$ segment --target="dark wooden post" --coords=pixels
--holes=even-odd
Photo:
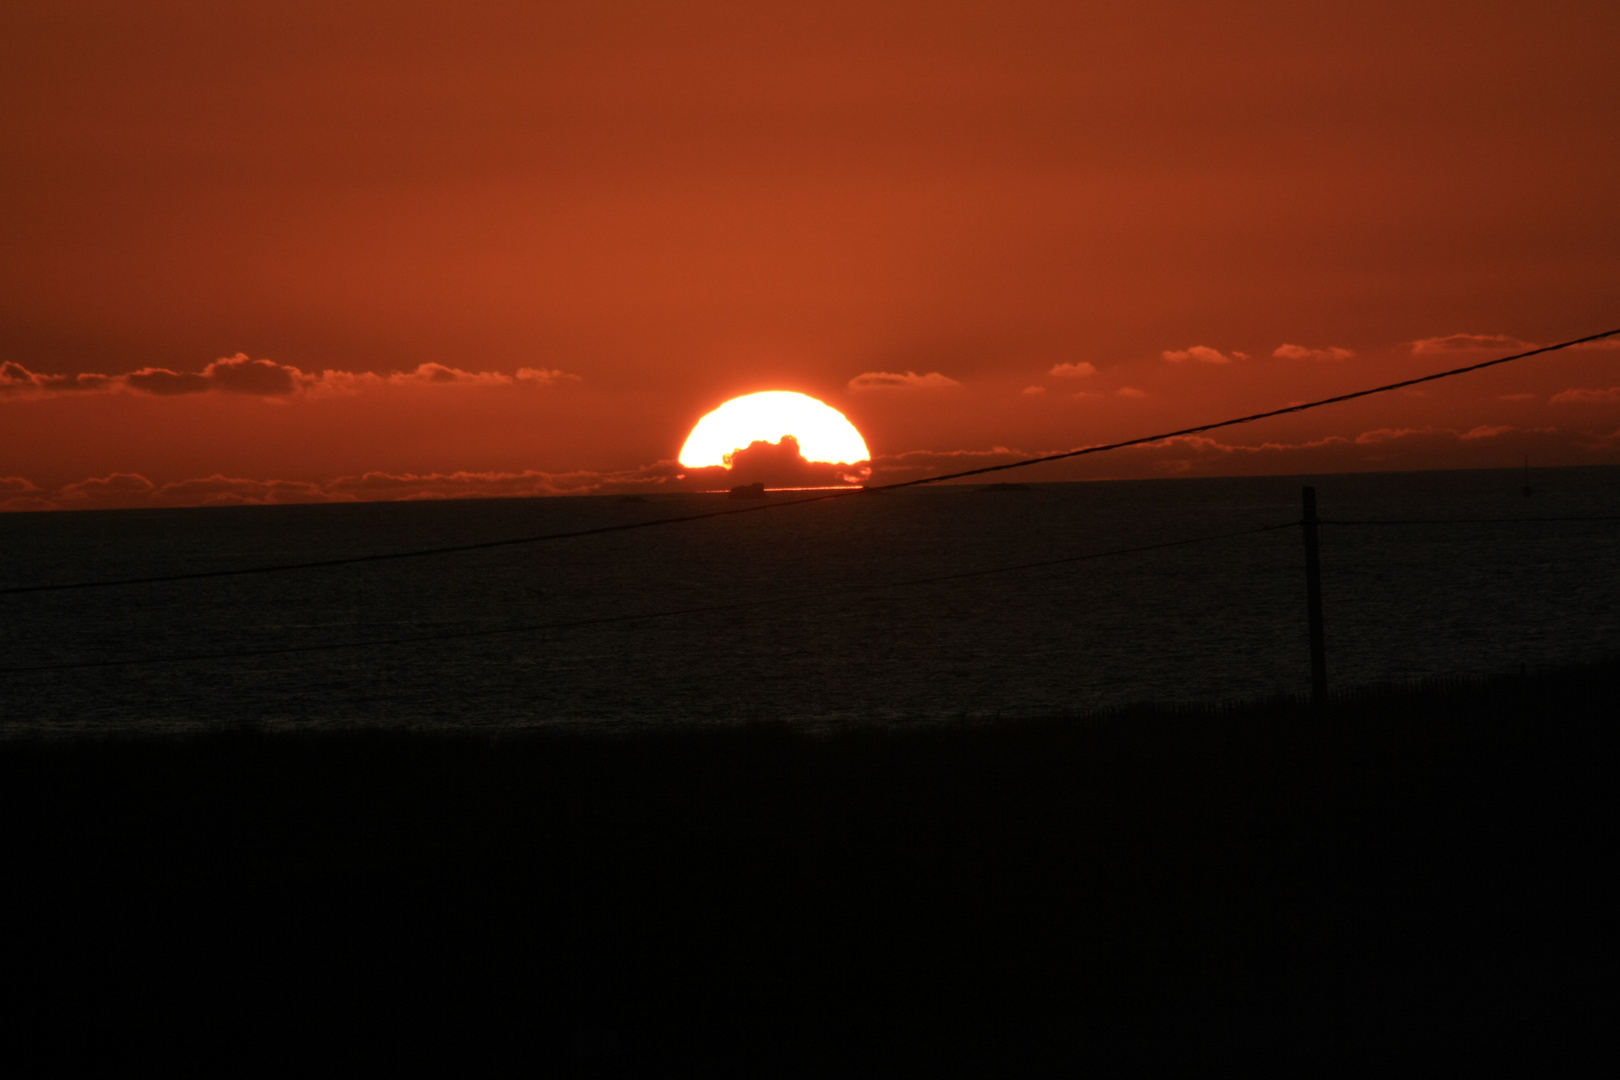
[[[1319,535],[1316,508],[1316,495],[1314,487],[1306,486],[1303,490],[1303,527],[1306,561],[1307,595],[1311,673],[1312,703],[1318,707],[1325,705],[1327,697],[1327,685],[1319,552]]]

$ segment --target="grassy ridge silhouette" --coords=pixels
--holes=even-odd
[[[806,735],[780,726],[682,728],[629,734],[265,733],[0,743],[0,843],[8,981],[26,991],[11,1027],[68,1064],[108,1052],[121,1060],[288,1068],[309,1060],[465,1070],[642,1074],[650,1067],[815,1075],[892,1069],[1043,1071],[1057,1058],[1100,1064],[1338,1063],[1420,1057],[1578,1066],[1601,1030],[1586,988],[1602,973],[1594,942],[1609,905],[1601,854],[1611,842],[1618,660],[1564,670],[1356,691],[1315,712],[1297,698],[1222,705],[1147,706],[1074,717]]]

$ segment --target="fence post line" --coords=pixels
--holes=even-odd
[[[1319,550],[1319,525],[1316,510],[1316,493],[1314,487],[1306,485],[1303,489],[1303,530],[1305,549],[1308,619],[1311,668],[1311,693],[1313,706],[1325,706],[1327,698],[1327,683]]]

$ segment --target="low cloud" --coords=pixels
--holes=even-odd
[[[1490,439],[1515,433],[1512,427],[1479,427],[1469,431],[1428,428],[1375,429],[1353,437],[1335,435],[1296,443],[1267,442],[1256,445],[1228,443],[1207,435],[1183,436],[1043,468],[1041,478],[1054,480],[1088,476],[1096,478],[1177,475],[1284,475],[1296,472],[1354,472],[1372,465],[1403,468],[1433,467],[1436,461],[1470,464],[1494,463],[1495,450],[1481,458],[1479,450]],[[876,484],[948,474],[1050,454],[1055,451],[1023,451],[997,446],[989,450],[953,452],[920,451],[878,457],[874,462]],[[1556,436],[1556,431],[1518,431],[1518,436]]]
[[[1468,431],[1434,428],[1390,428],[1369,430],[1351,438],[1336,435],[1297,443],[1268,442],[1257,445],[1226,443],[1208,436],[1185,436],[1123,451],[1108,464],[1114,475],[1282,475],[1315,472],[1353,472],[1371,468],[1499,467],[1513,460],[1498,449],[1491,449],[1491,440],[1510,436],[1516,453],[1526,440],[1549,451],[1569,446],[1554,429],[1516,429],[1509,426],[1480,426]]]
[[[520,472],[389,473],[378,471],[319,482],[251,479],[218,475],[158,484],[136,473],[114,473],[69,484],[47,493],[23,478],[0,478],[0,510],[124,509],[146,507],[181,507],[513,497],[601,494],[630,494],[663,490],[686,490],[685,471],[676,461],[665,461],[635,469],[604,473],[583,471],[570,473]]]
[[[66,508],[77,507],[124,507],[147,504],[157,488],[152,482],[138,474],[115,472],[103,478],[91,478],[64,486],[53,497],[52,501]]]
[[[139,474],[115,472],[105,477],[88,479],[66,485],[40,501],[46,504],[28,507],[32,509],[116,509],[146,507],[185,507],[227,505],[270,505],[292,503],[350,501],[316,483],[273,480],[267,481],[226,477],[220,474],[159,485]]]
[[[521,472],[391,473],[376,471],[357,476],[337,478],[320,486],[328,498],[352,501],[410,501],[478,498],[523,497],[600,493],[610,488],[608,475],[589,473],[556,474],[528,470]]]
[[[1288,360],[1304,360],[1327,361],[1349,359],[1356,354],[1351,350],[1338,347],[1310,348],[1298,345],[1285,343],[1273,351],[1273,357]]]
[[[853,391],[889,389],[918,390],[938,390],[961,386],[959,382],[935,371],[921,375],[909,371],[902,374],[886,372],[870,372],[861,374],[849,380],[848,388]]]
[[[893,455],[879,455],[872,463],[874,473],[879,482],[895,482],[964,471],[988,465],[1001,464],[1041,455],[1028,453],[1002,446],[998,446],[983,450],[935,451],[924,450],[910,451]]]
[[[198,373],[181,373],[159,368],[147,368],[122,377],[124,387],[133,391],[162,396],[173,396],[214,391],[269,397],[292,395],[310,379],[296,368],[281,365],[269,360],[254,360],[241,353],[232,358],[217,360]]]
[[[1541,344],[1502,334],[1454,334],[1448,336],[1417,340],[1411,343],[1411,351],[1416,354],[1491,352],[1511,353],[1528,351],[1541,348]],[[1571,346],[1572,350],[1586,351],[1595,350],[1620,350],[1620,334]]]
[[[1049,374],[1052,376],[1064,378],[1087,377],[1095,374],[1097,369],[1090,362],[1080,362],[1078,363],[1064,363],[1058,364],[1051,368]]]
[[[390,374],[381,380],[393,385],[402,386],[418,384],[504,387],[524,385],[542,386],[577,378],[558,370],[530,368],[519,368],[515,374],[510,376],[497,372],[472,372],[436,363],[423,363],[415,371]]]
[[[1188,454],[1203,458],[1212,456],[1223,457],[1275,454],[1287,451],[1313,450],[1333,446],[1350,446],[1352,441],[1340,436],[1332,436],[1296,444],[1268,442],[1257,446],[1225,443],[1215,438],[1202,435],[1188,435],[1175,437],[1145,446],[1129,448],[1127,452],[1140,456],[1165,457],[1164,451],[1180,451],[1178,455],[1169,458],[1159,466],[1167,471],[1181,471],[1186,467]]]
[[[684,490],[679,483],[687,471],[675,461],[664,461],[635,469],[602,473],[587,471],[556,473],[527,470],[520,472],[391,473],[376,471],[353,477],[341,477],[320,486],[329,497],[359,501],[381,501],[603,494],[630,494],[661,490]]]
[[[1459,333],[1445,336],[1418,340],[1411,343],[1411,353],[1419,355],[1490,351],[1507,353],[1535,349],[1539,345],[1503,334],[1475,334]]]
[[[510,387],[539,387],[579,378],[559,370],[524,367],[512,374],[468,371],[436,363],[424,363],[411,371],[386,374],[332,370],[313,373],[265,359],[254,360],[242,354],[213,362],[197,373],[150,367],[125,375],[111,376],[99,374],[49,375],[33,372],[13,361],[0,365],[0,398],[36,399],[64,394],[94,392],[127,392],[141,395],[171,397],[215,392],[273,398],[283,398],[304,394],[356,392],[372,388],[417,386]]]
[[[786,434],[775,444],[760,440],[733,452],[729,457],[730,467],[717,466],[686,470],[687,485],[712,490],[725,490],[736,486],[760,483],[769,488],[802,488],[840,486],[863,483],[870,478],[872,471],[869,463],[841,464],[807,461],[803,456],[797,438]]]
[[[1020,392],[1024,395],[1031,396],[1044,394],[1046,391],[1045,387],[1035,385],[1024,387],[1024,389]]]
[[[1433,433],[1433,428],[1416,429],[1412,428],[1382,428],[1364,432],[1357,436],[1354,441],[1361,445],[1367,445],[1396,440],[1418,435]]]
[[[1360,445],[1371,445],[1427,436],[1436,436],[1466,441],[1494,438],[1519,429],[1509,425],[1479,425],[1465,432],[1431,427],[1419,428],[1387,428],[1371,430],[1358,435],[1354,441]]]
[[[395,473],[377,471],[320,482],[260,480],[217,475],[158,485],[134,472],[89,478],[48,493],[24,477],[0,477],[0,512],[155,507],[633,494],[723,489],[757,480],[785,487],[862,482],[876,485],[929,478],[1045,456],[1068,449],[1028,451],[1004,446],[958,451],[921,450],[877,456],[867,477],[845,468],[803,462],[796,445],[758,443],[734,455],[734,470],[688,470],[671,460],[617,472],[513,472]],[[1374,469],[1494,468],[1515,465],[1523,452],[1549,462],[1575,463],[1620,460],[1620,430],[1601,437],[1555,430],[1482,424],[1467,431],[1433,427],[1372,429],[1350,437],[1337,435],[1295,443],[1237,444],[1202,435],[1179,437],[1044,467],[1030,479],[1053,480],[1212,475],[1280,475],[1363,471]]]
[[[1184,350],[1175,350],[1165,351],[1161,354],[1164,360],[1178,363],[1191,361],[1212,364],[1229,364],[1235,361],[1249,359],[1245,353],[1235,351],[1228,355],[1208,346],[1198,345]]]
[[[1553,403],[1565,404],[1572,403],[1607,403],[1620,402],[1620,386],[1604,389],[1569,389],[1553,395],[1549,400]]]
[[[264,481],[229,478],[217,474],[211,477],[187,480],[164,485],[153,493],[153,501],[162,505],[181,506],[237,505],[270,505],[314,502],[337,501],[319,485],[311,482],[281,481]]]
[[[0,511],[18,511],[51,509],[56,508],[44,496],[40,489],[30,481],[21,477],[0,477]]]
[[[159,396],[175,396],[206,392],[212,388],[208,377],[199,373],[178,373],[167,369],[147,368],[122,377],[122,388],[134,391]]]
[[[1127,398],[1140,399],[1148,396],[1146,392],[1136,388],[1128,386],[1122,386],[1116,392],[1117,396]]]
[[[1506,425],[1480,425],[1466,432],[1459,434],[1459,438],[1466,441],[1496,437],[1503,434],[1517,430],[1513,427]]]
[[[92,374],[64,375],[48,375],[32,372],[16,362],[0,363],[0,398],[53,396],[58,393],[93,392],[110,389],[117,380],[108,376]]]

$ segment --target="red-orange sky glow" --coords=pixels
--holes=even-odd
[[[1620,326],[1620,83],[1613,60],[1620,8],[1610,3],[929,3],[276,3],[13,1],[0,10],[0,507],[15,509],[656,490],[681,484],[673,458],[696,420],[732,396],[763,390],[800,390],[845,412],[867,439],[878,483],[1254,412]],[[1504,466],[1620,463],[1620,348],[1586,348],[1428,387],[1163,446],[1030,470],[1022,479]]]

